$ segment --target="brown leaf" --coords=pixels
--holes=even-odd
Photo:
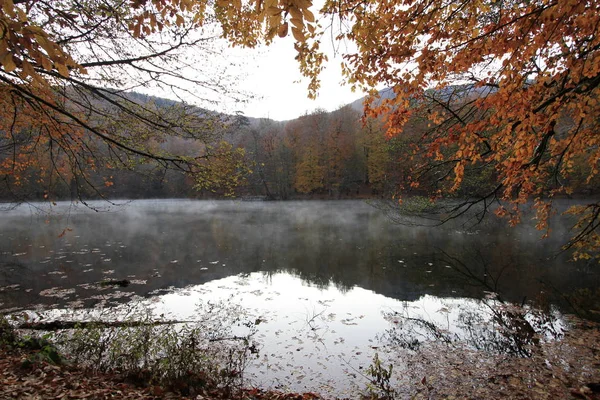
[[[285,22],[279,27],[278,32],[278,36],[281,38],[287,36],[288,32],[288,24],[289,23]]]

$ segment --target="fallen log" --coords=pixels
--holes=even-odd
[[[155,326],[197,322],[198,321],[180,320],[154,321],[149,322],[141,321],[63,321],[57,320],[55,321],[25,322],[13,327],[16,329],[52,331],[70,329],[107,328],[124,328],[144,326]]]

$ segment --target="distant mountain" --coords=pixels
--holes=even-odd
[[[484,96],[495,91],[495,88],[487,86],[481,87],[477,87],[473,84],[464,84],[462,85],[451,85],[441,89],[433,90],[428,90],[427,93],[436,95],[439,100],[446,101],[452,96],[456,96],[457,99],[466,96],[470,96],[475,93],[479,96]],[[386,88],[379,91],[380,99],[375,104],[380,102],[385,99],[392,99],[395,97],[395,93],[392,88]],[[362,113],[365,101],[368,96],[364,96],[349,104],[353,109]]]
[[[364,103],[366,99],[368,96],[364,96],[360,98],[349,104],[351,108],[361,113],[363,112],[364,107]],[[391,88],[386,88],[384,89],[383,89],[378,92],[380,96],[381,100],[389,98],[394,98],[395,94]]]
[[[463,85],[452,85],[435,91],[441,100],[445,100],[450,96],[454,95],[459,97],[476,93],[481,97],[494,91],[492,87],[483,87],[477,88],[472,84],[465,84]],[[173,100],[150,95],[143,94],[138,92],[129,92],[125,95],[133,101],[141,103],[151,102],[160,107],[169,107],[182,103],[179,101]],[[254,128],[260,126],[261,122],[267,121],[272,122],[285,123],[296,120],[297,118],[289,120],[275,120],[268,118],[258,118],[242,115],[235,115],[235,117],[246,119],[246,124]],[[368,96],[364,96],[348,104],[352,109],[362,113],[364,108],[364,103]],[[393,99],[395,94],[392,88],[385,88],[378,91],[380,98],[376,103],[386,99]],[[234,117],[233,115],[216,111],[211,111],[198,107],[199,112],[214,112],[225,116],[228,115]]]
[[[125,94],[125,96],[132,101],[142,104],[150,102],[154,104],[158,107],[171,107],[182,104],[183,102],[141,93],[132,91]],[[199,107],[190,105],[190,109],[196,109],[199,114],[213,114],[223,115],[224,117],[243,118],[246,120],[247,124],[253,127],[258,126],[261,120],[265,118],[257,118],[239,115],[233,115],[217,111],[212,111]]]

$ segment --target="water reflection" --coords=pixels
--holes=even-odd
[[[527,306],[521,306],[499,302],[494,294],[490,294],[490,298],[477,301],[466,301],[462,299],[441,299],[433,297],[424,297],[420,308],[412,304],[404,304],[403,308],[385,313],[385,318],[392,323],[393,327],[387,330],[382,338],[399,347],[416,351],[422,346],[434,341],[444,343],[451,346],[460,346],[495,354],[504,354],[522,357],[530,357],[541,340],[549,340],[560,339],[563,335],[566,327],[561,315],[556,309],[545,311]]]
[[[356,397],[356,393],[366,385],[365,371],[376,353],[395,358],[393,382],[399,381],[408,365],[403,365],[406,356],[433,341],[444,342],[450,352],[461,346],[499,353],[527,356],[537,341],[548,340],[561,334],[564,327],[559,313],[555,311],[549,317],[532,307],[523,309],[491,299],[443,298],[427,295],[412,301],[400,301],[357,287],[343,292],[331,284],[327,287],[312,285],[287,273],[269,274],[258,272],[224,278],[159,295],[142,301],[134,307],[128,304],[106,309],[53,310],[28,314],[27,321],[69,320],[76,321],[95,319],[110,321],[125,319],[134,309],[144,316],[148,310],[153,316],[147,320],[185,321],[191,324],[206,320],[208,314],[198,311],[209,307],[210,327],[217,326],[216,333],[231,329],[231,336],[245,337],[251,325],[253,354],[246,367],[245,375],[250,384],[265,388],[296,391],[313,391],[337,397]],[[518,326],[525,326],[532,330],[531,334]]]
[[[85,308],[100,307],[108,317],[117,318],[121,304],[139,295],[157,313],[179,320],[195,320],[199,303],[222,301],[243,307],[255,323],[258,357],[248,371],[254,383],[266,387],[323,392],[348,397],[363,384],[364,372],[376,353],[396,353],[399,347],[411,352],[434,341],[491,352],[528,356],[540,341],[559,337],[565,328],[560,311],[572,311],[563,294],[578,291],[593,291],[600,285],[598,272],[581,263],[567,262],[568,254],[552,257],[564,239],[561,221],[553,221],[555,236],[540,242],[539,233],[527,224],[510,230],[490,221],[471,232],[451,224],[437,229],[393,225],[377,210],[359,201],[266,203],[177,201],[139,201],[104,212],[60,204],[49,213],[17,208],[0,217],[0,310],[47,309],[53,310],[40,316],[80,318],[94,313]]]
[[[61,305],[80,300],[87,306],[110,301],[109,294],[115,292],[146,295],[168,288],[199,284],[237,274],[286,272],[318,287],[325,288],[332,284],[342,292],[359,287],[399,300],[415,300],[426,294],[442,297],[460,297],[481,298],[490,290],[501,293],[505,301],[521,303],[523,299],[534,300],[542,293],[553,296],[552,302],[565,306],[557,294],[588,288],[594,290],[599,281],[597,272],[580,263],[570,263],[566,254],[556,258],[551,257],[564,239],[559,222],[554,222],[554,234],[550,240],[540,241],[538,232],[526,224],[511,230],[489,221],[472,232],[450,225],[439,228],[409,227],[393,225],[377,210],[359,201],[270,203],[185,201],[139,201],[104,212],[96,212],[82,206],[74,207],[61,203],[49,214],[21,207],[1,215],[0,224],[0,309],[23,308],[34,304]],[[98,293],[99,283],[108,279],[132,281],[127,288],[105,287]]]

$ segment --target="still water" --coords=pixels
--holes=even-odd
[[[255,337],[260,351],[247,370],[251,383],[265,387],[349,395],[362,384],[363,375],[375,352],[388,354],[393,346],[409,349],[426,340],[461,340],[478,349],[521,351],[510,338],[497,334],[498,315],[492,309],[499,302],[528,304],[532,311],[527,318],[533,327],[539,321],[541,337],[557,337],[565,327],[559,315],[572,312],[564,300],[564,294],[598,287],[599,276],[591,264],[570,262],[567,254],[557,254],[568,234],[569,221],[554,219],[550,239],[540,240],[541,233],[527,223],[512,229],[494,219],[468,229],[458,223],[436,228],[394,225],[381,211],[362,201],[258,202],[222,201],[148,200],[117,204],[91,203],[92,208],[62,203],[52,206],[37,204],[6,210],[0,214],[0,312],[87,309],[94,307],[116,307],[139,295],[159,312],[181,320],[193,320],[200,303],[220,301],[242,306],[252,320],[260,319]],[[121,288],[97,284],[108,279],[129,281],[129,286]],[[475,336],[472,328],[474,319],[481,328]],[[532,310],[543,305],[546,315]]]

